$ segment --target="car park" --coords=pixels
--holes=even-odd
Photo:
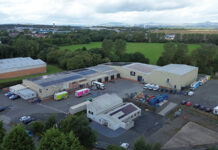
[[[14,100],[19,98],[19,96],[15,94],[14,94],[10,96],[9,99]]]
[[[187,102],[184,100],[180,103],[183,105],[186,105]]]
[[[189,100],[186,104],[186,106],[191,106],[192,104]]]
[[[201,110],[205,110],[205,107],[202,105],[200,105],[199,109]]]
[[[199,108],[201,106],[198,104],[194,104],[193,108],[194,107],[195,108]]]

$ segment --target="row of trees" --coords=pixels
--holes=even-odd
[[[83,115],[75,116],[71,115],[63,119],[59,122],[56,121],[55,116],[51,116],[46,122],[37,121],[33,123],[28,127],[34,135],[39,137],[40,141],[38,145],[37,150],[55,150],[53,149],[62,150],[83,150],[87,148],[93,147],[93,146],[96,141],[96,133],[88,126],[89,122]],[[25,128],[21,124],[15,125],[7,135],[3,127],[3,123],[0,121],[0,142],[2,150],[35,150],[35,145],[32,138],[28,134]]]
[[[217,70],[218,72],[218,48],[216,45],[208,44],[202,44],[199,48],[195,49],[191,53],[186,44],[177,43],[179,44],[171,43],[166,43],[164,46],[164,50],[161,57],[159,59],[157,63],[159,65],[164,65],[172,63],[181,64],[186,64],[195,66],[199,67],[199,71],[200,73],[209,74],[214,74]]]

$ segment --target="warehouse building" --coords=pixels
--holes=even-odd
[[[107,82],[111,80],[113,80],[120,77],[120,75],[117,71],[110,67],[105,65],[97,65],[99,66],[95,66],[83,69],[69,71],[48,75],[44,75],[44,76],[27,79],[23,80],[23,85],[24,85],[37,92],[38,96],[42,99],[47,98],[53,96],[56,92],[60,92],[64,90],[66,90],[70,92],[73,91],[83,88],[91,86],[91,81]]]
[[[41,60],[42,59],[37,59],[35,60],[29,57],[20,57],[16,58],[12,58],[4,59],[0,59],[0,79],[4,79],[16,77],[21,76],[29,75],[33,74],[37,74],[46,72],[46,63]]]
[[[123,103],[123,101],[120,97],[115,94],[104,94],[93,99],[93,101],[87,104],[87,117],[113,130],[116,130],[120,128],[129,129],[133,127],[134,125],[134,120],[140,116],[141,114],[141,109],[136,106],[135,104],[131,103]]]
[[[197,67],[181,64],[171,64],[164,66],[159,66],[147,64],[137,63],[109,63],[105,64],[108,65],[118,71],[119,71],[121,77],[125,79],[142,82],[145,83],[150,83],[157,84],[160,86],[167,88],[175,89],[180,90],[184,87],[185,87],[196,81],[198,73],[198,69]]]

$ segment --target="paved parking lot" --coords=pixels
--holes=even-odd
[[[0,91],[0,105],[3,106],[11,106],[6,111],[2,112],[0,112],[0,118],[5,118],[9,119],[14,122],[17,122],[19,117],[23,116],[24,115],[31,115],[36,117],[36,119],[40,119],[45,120],[43,119],[49,116],[48,114],[54,113],[57,114],[65,114],[69,111],[70,106],[78,104],[82,102],[86,99],[92,95],[83,96],[85,97],[78,98],[71,94],[67,100],[59,101],[53,101],[43,102],[45,103],[32,104],[27,101],[20,99],[15,100],[13,101],[6,97],[2,91]],[[125,80],[120,79],[113,82],[106,83],[105,85],[106,89],[104,90],[91,90],[92,93],[97,93],[97,95],[100,95],[106,93],[116,93],[120,96],[123,97],[127,93],[129,93],[137,91],[142,90],[143,85],[136,82]]]

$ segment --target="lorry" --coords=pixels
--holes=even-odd
[[[54,99],[59,101],[60,100],[67,99],[68,97],[68,92],[66,91],[61,91],[63,92],[55,93],[54,95]]]
[[[86,88],[82,89],[75,91],[75,96],[77,97],[81,97],[89,94],[90,93],[90,89],[89,88]]]
[[[190,90],[194,90],[200,86],[200,81],[197,81],[193,83],[190,85]]]
[[[97,89],[101,89],[101,90],[105,89],[105,87],[103,83],[96,81],[92,81],[92,85],[95,86],[96,86]]]

